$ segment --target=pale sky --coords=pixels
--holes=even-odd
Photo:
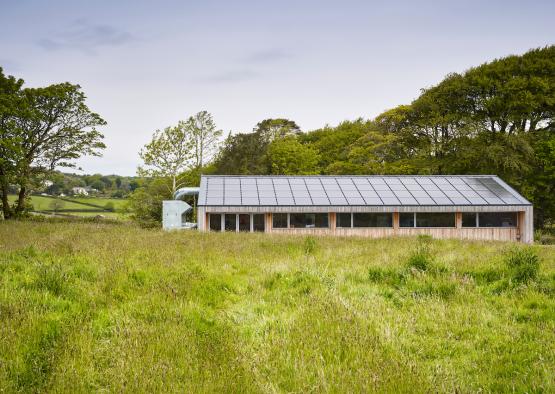
[[[218,127],[227,132],[248,132],[264,118],[284,117],[294,120],[306,131],[361,117],[370,119],[385,110],[409,102],[418,96],[420,89],[437,83],[449,72],[458,72],[496,58],[555,43],[555,1],[228,1],[66,1],[0,0],[0,64],[6,73],[24,79],[28,87],[68,81],[81,85],[88,98],[88,105],[109,123],[102,129],[107,147],[102,158],[83,158],[78,161],[84,173],[134,175],[139,161],[138,152],[156,129],[163,128],[202,110],[212,113]]]

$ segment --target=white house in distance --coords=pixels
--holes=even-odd
[[[73,195],[77,195],[88,196],[89,194],[88,190],[84,187],[73,187],[72,189],[72,193]]]
[[[493,175],[437,176],[211,176],[202,176],[198,191],[197,226],[200,231],[237,231],[298,234],[380,237],[428,234],[437,238],[459,238],[464,239],[517,241],[528,243],[533,242],[533,205],[499,178]],[[172,213],[172,204],[185,204],[179,201],[173,201],[164,206],[164,218],[175,216],[177,225],[163,227],[168,228],[178,228],[183,209]]]

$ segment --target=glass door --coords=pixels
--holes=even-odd
[[[250,232],[250,214],[239,214],[239,231],[248,232]]]

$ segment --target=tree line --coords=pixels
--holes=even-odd
[[[438,84],[424,89],[414,101],[386,111],[373,119],[359,119],[304,132],[295,121],[288,119],[266,119],[256,124],[252,131],[223,135],[208,112],[202,111],[174,125],[155,132],[151,141],[138,153],[144,164],[137,171],[144,181],[131,193],[130,202],[136,218],[145,223],[155,224],[161,220],[161,200],[171,198],[178,187],[199,185],[200,174],[257,174],[261,175],[354,174],[496,174],[513,186],[534,204],[536,226],[552,225],[555,219],[555,45],[494,60],[460,73],[449,74]],[[72,165],[72,160],[84,154],[98,155],[103,147],[102,136],[95,128],[106,123],[85,105],[85,97],[78,85],[59,84],[37,89],[22,88],[23,82],[0,72],[0,190],[4,216],[10,218],[22,212],[24,199],[35,183],[56,167]],[[15,206],[8,205],[7,194],[9,186],[17,185],[19,199]]]

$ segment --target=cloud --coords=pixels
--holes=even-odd
[[[245,61],[255,63],[271,63],[292,58],[293,54],[277,48],[268,49],[256,51],[245,57]]]
[[[85,20],[78,20],[73,23],[71,27],[65,31],[56,33],[50,37],[44,38],[38,41],[38,45],[47,51],[68,50],[76,50],[91,54],[95,54],[97,49],[101,47],[115,46],[119,46],[136,40],[136,38],[126,31],[119,30],[113,26],[104,24],[91,24]]]
[[[203,78],[204,82],[215,83],[232,83],[245,81],[255,79],[260,75],[258,73],[252,70],[246,69],[242,70],[233,70],[220,73],[216,74]]]

